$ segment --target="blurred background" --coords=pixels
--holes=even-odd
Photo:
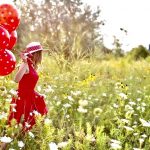
[[[40,41],[44,47],[49,49],[49,53],[62,54],[67,60],[71,60],[90,56],[94,54],[96,57],[100,57],[106,54],[110,53],[116,56],[121,56],[125,55],[129,52],[136,48],[137,49],[143,48],[144,52],[141,53],[148,53],[148,41],[142,43],[141,39],[145,40],[149,38],[142,38],[142,27],[140,32],[139,28],[142,23],[136,25],[134,31],[134,22],[137,23],[143,18],[136,13],[141,3],[136,3],[134,9],[134,14],[132,14],[132,7],[135,5],[129,5],[128,6],[129,2],[123,2],[123,3],[115,1],[113,2],[105,2],[102,0],[98,2],[94,1],[93,2],[84,0],[40,0],[36,1],[22,0],[14,0],[15,4],[21,13],[21,22],[17,30],[18,36],[18,41],[15,48],[18,51],[22,50],[29,42],[34,41]],[[139,39],[137,35],[136,30],[138,29]],[[145,2],[143,6],[147,6]],[[126,11],[129,6],[129,11]],[[140,18],[136,17],[139,16]]]

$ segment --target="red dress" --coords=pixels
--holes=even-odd
[[[32,127],[35,123],[35,116],[40,113],[42,115],[46,115],[48,111],[48,110],[44,101],[44,97],[35,91],[34,89],[38,80],[38,75],[36,71],[33,67],[31,62],[28,59],[29,72],[28,74],[24,74],[24,75],[20,81],[19,84],[18,90],[18,94],[17,98],[13,97],[12,100],[10,110],[10,114],[8,119],[9,123],[14,117],[18,123],[22,123],[23,127],[24,130],[26,131],[32,128]]]

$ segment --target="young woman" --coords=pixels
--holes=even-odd
[[[18,84],[17,96],[15,98],[14,96],[10,105],[11,106],[10,108],[9,123],[10,123],[12,119],[16,119],[17,123],[21,123],[23,126],[23,132],[30,130],[35,123],[35,116],[39,114],[44,115],[46,115],[48,111],[44,99],[45,98],[34,90],[39,77],[38,76],[37,72],[38,64],[40,64],[42,59],[42,51],[43,51],[42,47],[39,42],[33,42],[29,44],[28,44],[25,50],[22,54],[21,56],[23,60],[23,62],[20,67],[15,77],[15,82],[19,83]]]

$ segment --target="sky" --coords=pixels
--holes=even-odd
[[[101,11],[101,18],[105,21],[105,25],[101,28],[103,36],[104,36],[104,43],[106,47],[111,48],[113,47],[112,42],[113,44],[113,36],[115,36],[120,39],[120,41],[122,44],[122,48],[127,51],[131,50],[133,48],[139,46],[137,45],[142,45],[148,48],[150,43],[150,0],[81,0],[85,3],[89,4],[94,9],[98,6],[100,7]],[[127,30],[127,34],[123,31],[120,30],[120,28]]]
[[[122,48],[126,51],[128,51],[135,47],[139,46],[137,45],[142,45],[148,48],[150,43],[150,0],[82,0],[84,4],[88,4],[92,7],[93,11],[98,6],[100,7],[101,11],[100,17],[103,21],[104,19],[105,24],[101,29],[102,34],[104,38],[104,45],[108,48],[113,48],[113,44],[112,46],[114,36],[119,39],[122,44]],[[123,31],[120,30],[120,28],[127,30],[127,34]],[[12,2],[12,0],[5,0],[5,2]],[[1,3],[3,1],[1,0],[0,0]]]

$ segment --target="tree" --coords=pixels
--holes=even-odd
[[[99,7],[94,13],[91,9],[89,5],[85,5],[79,0],[46,0],[40,1],[32,0],[34,1],[25,0],[27,1],[21,0],[16,0],[16,3],[20,8],[22,12],[21,23],[18,30],[19,34],[18,41],[18,47],[20,47],[24,44],[26,44],[32,40],[39,40],[47,47],[51,49],[51,51],[59,53],[63,53],[66,59],[71,59],[76,57],[78,58],[88,54],[94,51],[95,45],[99,45],[101,41],[100,42],[101,37],[100,30],[100,26],[103,25],[103,21],[101,21],[99,17],[100,15],[100,11]]]
[[[144,59],[150,55],[149,51],[142,45],[137,46],[139,47],[134,48],[128,53],[127,57],[133,60],[140,60],[138,59],[144,58]]]
[[[115,56],[119,57],[124,55],[121,47],[122,45],[119,40],[118,37],[117,39],[115,35],[114,38],[114,42],[113,43],[114,47],[113,52],[115,55]]]

